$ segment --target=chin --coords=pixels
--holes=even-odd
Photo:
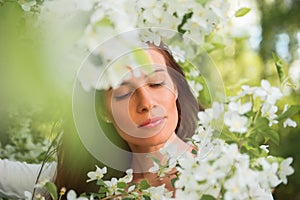
[[[135,144],[141,146],[155,146],[159,145],[164,144],[169,140],[172,135],[172,133],[175,131],[167,131],[170,133],[166,135],[164,134],[163,136],[162,133],[159,133],[151,137],[147,138],[138,138],[139,141]]]

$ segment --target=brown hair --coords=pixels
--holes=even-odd
[[[78,135],[71,115],[69,117],[70,121],[68,122],[59,146],[58,153],[57,173],[54,181],[58,189],[64,187],[75,190],[79,194],[85,192],[96,192],[99,187],[97,188],[95,183],[86,183],[87,178],[87,172],[95,170],[95,165],[101,167],[105,166],[101,162],[93,157],[83,145]],[[168,72],[177,87],[178,93],[178,98],[176,103],[178,111],[178,123],[175,132],[181,139],[185,140],[193,135],[195,131],[197,123],[197,114],[201,108],[192,93],[181,68],[166,47],[162,43],[159,47],[155,47],[165,58],[168,68]],[[100,110],[105,110],[105,104],[103,99],[104,91],[97,91],[95,101],[99,122],[107,136],[112,142],[124,149],[129,150],[127,144],[118,134],[112,124],[108,124],[103,121]],[[109,179],[112,177],[120,177],[124,175],[124,173],[116,170],[108,168],[108,174],[105,175],[104,179]]]

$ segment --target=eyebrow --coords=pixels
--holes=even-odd
[[[149,77],[148,76],[158,72],[163,72],[167,70],[160,68],[155,70],[150,74],[149,75],[145,74],[145,77]],[[123,81],[120,85],[121,86],[127,85],[131,83],[127,81]]]

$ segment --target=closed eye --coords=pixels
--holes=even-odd
[[[128,92],[128,93],[121,95],[120,95],[113,97],[117,100],[122,100],[130,97],[132,93],[133,92]]]
[[[149,86],[153,88],[160,87],[165,85],[165,84],[164,80],[163,82],[155,83],[150,83]]]

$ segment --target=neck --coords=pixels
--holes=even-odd
[[[153,167],[153,162],[152,157],[159,159],[161,163],[165,163],[168,159],[168,155],[162,154],[159,150],[162,148],[166,146],[167,149],[169,149],[169,153],[177,157],[188,151],[189,152],[191,151],[192,147],[179,138],[175,133],[173,133],[167,142],[158,145],[146,147],[147,146],[139,146],[131,145],[129,144],[131,149],[133,153],[132,164],[133,171],[136,173],[144,173],[149,172],[149,168]]]

